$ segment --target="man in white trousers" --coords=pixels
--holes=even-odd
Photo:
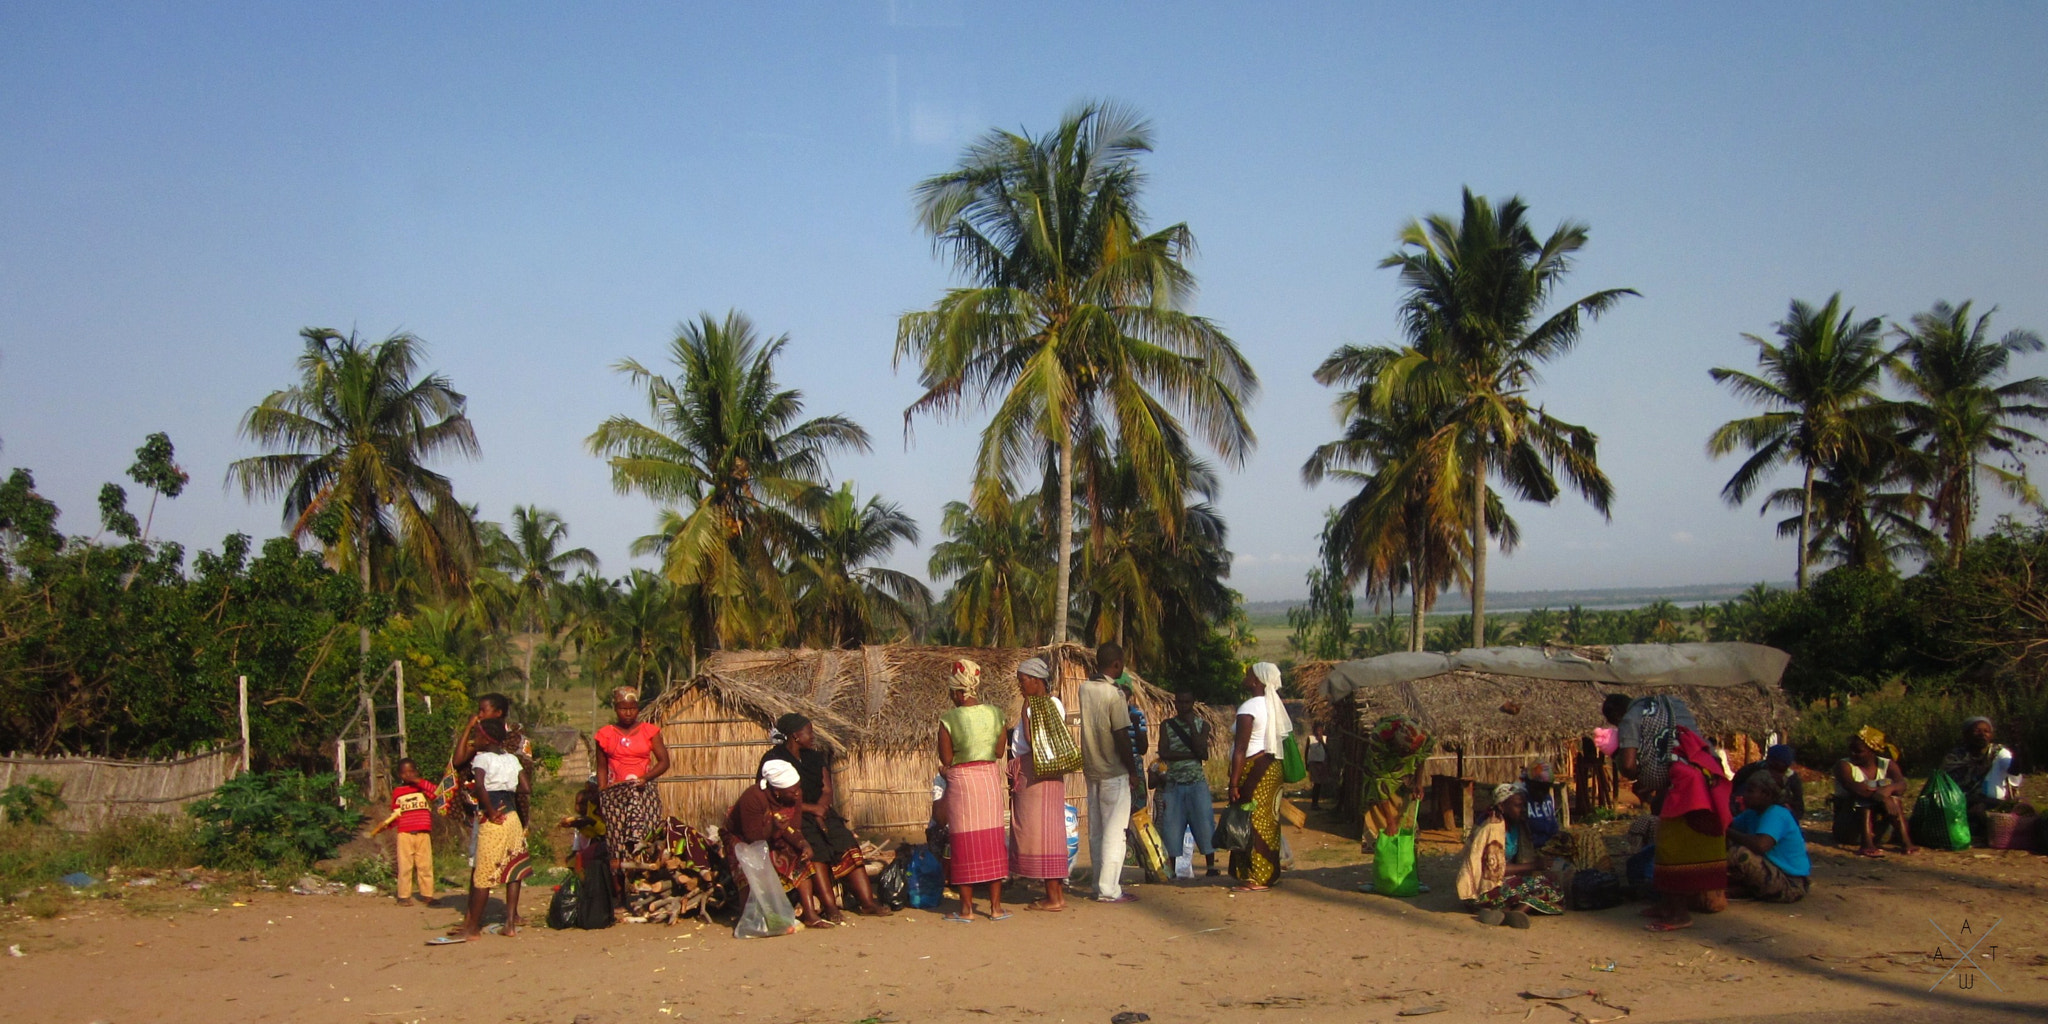
[[[1116,904],[1136,901],[1137,897],[1122,891],[1120,876],[1126,850],[1126,832],[1131,814],[1133,793],[1141,791],[1144,776],[1129,738],[1130,720],[1126,696],[1113,682],[1124,673],[1124,654],[1118,643],[1104,643],[1096,652],[1097,676],[1080,685],[1081,740],[1088,799],[1090,858],[1096,872],[1096,900]]]

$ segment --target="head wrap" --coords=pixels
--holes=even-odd
[[[799,713],[791,712],[778,717],[774,723],[770,735],[771,742],[782,743],[806,726],[811,724],[810,719]]]
[[[1526,787],[1518,782],[1499,783],[1493,790],[1494,803],[1498,805],[1515,796],[1526,796]]]
[[[961,659],[955,662],[949,686],[950,692],[964,693],[969,696],[976,695],[981,679],[981,667],[975,662],[968,659]]]
[[[1963,730],[1967,731],[1973,727],[1976,723],[1982,722],[1986,724],[1993,724],[1990,718],[1986,716],[1974,716],[1965,720],[1962,726]]]
[[[1776,744],[1769,747],[1766,752],[1766,761],[1791,765],[1796,759],[1796,753],[1795,748],[1787,744]]]
[[[615,706],[621,703],[629,703],[638,706],[640,699],[638,688],[622,686],[614,689],[611,693],[611,703]]]
[[[760,771],[760,789],[789,789],[801,785],[801,776],[795,767],[787,761],[778,759],[768,761],[763,764]]]
[[[1050,680],[1051,671],[1045,659],[1039,657],[1032,657],[1021,663],[1016,670],[1019,675],[1042,680]]]
[[[1898,758],[1898,749],[1887,742],[1886,736],[1882,731],[1871,725],[1864,725],[1857,731],[1856,736],[1875,752],[1894,760]]]
[[[1282,678],[1278,666],[1269,662],[1260,662],[1253,665],[1252,672],[1260,684],[1267,711],[1263,744],[1265,751],[1277,757],[1281,752],[1284,738],[1292,733],[1293,727],[1280,696]]]
[[[1538,763],[1522,771],[1524,780],[1548,784],[1554,781],[1552,770],[1548,763]]]

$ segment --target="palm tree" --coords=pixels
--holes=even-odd
[[[1597,438],[1590,430],[1552,417],[1527,397],[1541,365],[1566,355],[1579,339],[1585,325],[1636,291],[1611,288],[1576,299],[1544,318],[1542,312],[1588,238],[1587,226],[1567,220],[1540,242],[1527,221],[1527,206],[1516,196],[1496,206],[1465,188],[1458,222],[1440,214],[1409,223],[1400,234],[1401,248],[1380,263],[1398,270],[1406,292],[1400,314],[1409,345],[1383,369],[1374,394],[1383,407],[1402,401],[1443,410],[1444,421],[1456,426],[1465,471],[1471,553],[1472,643],[1484,646],[1489,475],[1497,474],[1517,496],[1548,505],[1561,492],[1554,473],[1562,471],[1570,485],[1606,516],[1610,511],[1614,488],[1597,464]]]
[[[1374,393],[1391,365],[1405,358],[1406,349],[1346,346],[1333,353],[1314,373],[1319,384],[1346,386],[1333,407],[1344,428],[1341,438],[1317,447],[1302,469],[1304,481],[1313,486],[1328,477],[1357,485],[1357,493],[1340,507],[1322,535],[1325,560],[1334,556],[1348,586],[1364,582],[1369,594],[1394,602],[1405,587],[1411,598],[1408,650],[1421,651],[1426,638],[1424,622],[1438,595],[1453,584],[1470,584],[1471,535],[1465,530],[1468,508],[1459,429],[1449,403],[1425,404],[1428,395],[1396,395],[1383,401]],[[1497,495],[1487,489],[1486,527],[1506,553],[1517,546],[1520,532]]]
[[[426,346],[411,334],[395,334],[373,345],[322,327],[301,330],[304,347],[296,363],[301,380],[291,387],[271,393],[245,415],[239,431],[245,438],[278,451],[232,462],[227,475],[250,497],[284,496],[283,517],[294,539],[319,534],[331,568],[355,572],[365,592],[374,591],[373,566],[398,549],[445,587],[456,589],[477,559],[476,529],[468,510],[455,498],[449,478],[427,468],[426,461],[441,455],[477,456],[481,452],[460,395],[440,373],[417,374]],[[365,673],[370,646],[369,625],[359,625],[359,687],[368,706]]]
[[[1810,523],[1809,560],[1828,560],[1859,568],[1889,568],[1897,557],[1926,553],[1936,546],[1933,534],[1919,521],[1929,503],[1908,486],[1913,475],[1912,454],[1901,438],[1880,438],[1841,453],[1820,468],[1809,489],[1781,488],[1765,498],[1763,509],[1789,509],[1794,514],[1780,521],[1776,529],[1780,537],[1798,537],[1803,523]],[[1809,495],[1813,503],[1811,518],[1806,515]]]
[[[946,538],[934,546],[927,569],[933,581],[954,580],[943,602],[957,643],[979,646],[1019,646],[1045,634],[1050,622],[1044,589],[1055,561],[1043,522],[1040,496],[1035,493],[1012,499],[1007,485],[1000,488],[992,509],[986,512],[961,501],[945,505],[940,526]]]
[[[1068,112],[1056,130],[1040,137],[995,130],[970,146],[955,169],[921,182],[917,194],[919,224],[975,283],[950,290],[930,309],[902,316],[895,359],[916,359],[925,392],[905,413],[953,414],[969,394],[995,409],[981,439],[972,498],[982,514],[994,514],[1004,485],[1050,447],[1057,480],[1053,639],[1067,635],[1073,552],[1075,449],[1097,431],[1107,432],[1138,468],[1147,500],[1166,513],[1165,528],[1178,530],[1172,448],[1186,416],[1197,433],[1232,465],[1241,464],[1255,440],[1243,410],[1258,388],[1256,375],[1230,338],[1213,321],[1184,312],[1195,282],[1183,261],[1195,244],[1185,223],[1145,233],[1138,198],[1144,179],[1136,160],[1153,145],[1149,126],[1127,109],[1092,103]]]
[[[1910,431],[1930,448],[1933,490],[1930,513],[1943,533],[1945,559],[1950,566],[1959,565],[1971,531],[1978,500],[1977,482],[1980,474],[2013,497],[2038,507],[2042,498],[2027,478],[2021,446],[2041,444],[2041,438],[2016,426],[2021,420],[2048,421],[2048,380],[2037,376],[2000,384],[2014,355],[2042,351],[2043,339],[2031,330],[2012,330],[1995,342],[1990,340],[1990,319],[1996,308],[1971,321],[1972,302],[1955,307],[1944,301],[1912,317],[1912,329],[1901,329],[1903,362],[1893,364],[1894,375],[1911,396],[1901,412]],[[1989,458],[2002,458],[2007,465],[1993,465]]]
[[[606,420],[586,441],[592,453],[608,457],[615,489],[682,505],[662,511],[656,534],[635,544],[634,552],[660,554],[668,581],[696,592],[693,632],[700,643],[720,647],[780,641],[794,625],[777,562],[798,543],[804,529],[793,511],[810,490],[822,483],[831,453],[869,449],[867,432],[841,415],[802,419],[803,393],[777,385],[773,363],[788,341],[787,335],[761,341],[747,317],[735,311],[719,322],[708,313],[679,327],[668,354],[680,373],[669,379],[628,358],[616,365],[648,398],[649,422],[618,415]]]
[[[901,639],[919,624],[929,609],[932,597],[923,583],[906,573],[870,564],[888,554],[899,541],[916,545],[920,534],[914,521],[896,504],[872,496],[862,505],[849,484],[843,484],[838,490],[816,494],[803,510],[809,525],[793,560],[790,574],[798,619],[806,624],[810,639],[835,647],[860,647],[887,633]]]
[[[542,619],[552,606],[558,586],[567,579],[571,568],[597,570],[598,557],[587,548],[561,549],[568,536],[568,526],[558,513],[532,506],[515,505],[512,510],[510,530],[499,535],[499,542],[489,551],[494,564],[508,575],[517,589],[519,607],[524,611],[527,640],[524,671],[527,677],[522,700],[530,703],[531,673],[535,646],[541,642]]]
[[[1709,375],[1747,400],[1766,407],[1767,412],[1723,424],[1711,434],[1706,450],[1716,459],[1743,447],[1752,453],[1721,491],[1728,504],[1740,507],[1771,469],[1796,461],[1803,470],[1796,587],[1806,589],[1811,547],[1815,476],[1822,466],[1841,458],[1860,458],[1883,441],[1885,422],[1893,414],[1876,393],[1887,358],[1879,319],[1857,320],[1836,292],[1820,309],[1793,299],[1787,317],[1774,325],[1780,344],[1752,335],[1742,335],[1758,348],[1759,374],[1717,367]]]
[[[1235,602],[1225,582],[1230,570],[1226,523],[1211,503],[1219,487],[1214,470],[1198,458],[1181,463],[1176,513],[1165,514],[1145,498],[1140,471],[1123,452],[1110,453],[1088,491],[1089,542],[1081,547],[1078,576],[1085,593],[1084,637],[1092,642],[1116,639],[1137,664],[1166,667],[1172,654],[1191,650],[1234,611]],[[1169,517],[1180,521],[1178,531],[1165,527]]]
[[[673,679],[678,661],[686,655],[684,611],[679,588],[662,577],[643,569],[635,569],[622,581],[623,586],[608,610],[609,627],[604,648],[600,652],[604,669],[618,678],[626,679],[646,697],[650,696],[649,679],[660,678],[664,684]]]

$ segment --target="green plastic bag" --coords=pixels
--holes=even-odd
[[[1909,826],[1915,841],[1921,845],[1936,849],[1963,850],[1971,847],[1971,835],[1968,823],[1966,799],[1960,788],[1946,772],[1936,770],[1930,777],[1914,807]]]
[[[1381,833],[1376,841],[1374,861],[1374,893],[1399,897],[1411,897],[1419,894],[1419,878],[1416,865],[1416,846],[1415,829],[1412,824],[1405,823],[1398,833]]]
[[[1281,763],[1283,783],[1292,785],[1308,778],[1308,768],[1300,746],[1293,734],[1290,733],[1283,738],[1283,754]]]

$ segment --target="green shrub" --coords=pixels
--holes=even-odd
[[[1804,711],[1789,735],[1804,764],[1820,770],[1831,770],[1838,759],[1847,755],[1850,738],[1866,724],[1884,731],[1888,742],[1900,748],[1904,771],[1917,778],[1936,768],[1944,756],[1961,741],[1961,724],[1971,716],[1988,715],[1998,725],[2000,741],[2020,751],[2048,751],[2048,736],[2041,735],[2048,720],[2048,699],[2038,695],[2008,694],[1999,699],[1967,692],[1944,692],[1929,688],[1909,690],[1895,683],[1873,693],[1830,707],[1815,706]]]
[[[223,784],[214,794],[188,807],[189,813],[200,822],[199,842],[209,866],[231,869],[253,869],[278,865],[302,865],[330,857],[361,825],[361,813],[336,806],[334,775],[307,776],[295,771],[246,773]]]
[[[396,883],[395,865],[380,856],[352,857],[333,870],[324,872],[328,878],[350,885],[367,884],[381,888],[392,888]]]
[[[56,814],[65,810],[67,806],[61,796],[61,786],[51,779],[41,776],[30,776],[24,782],[11,785],[0,793],[0,814],[7,822],[34,825],[47,825],[52,823]]]

